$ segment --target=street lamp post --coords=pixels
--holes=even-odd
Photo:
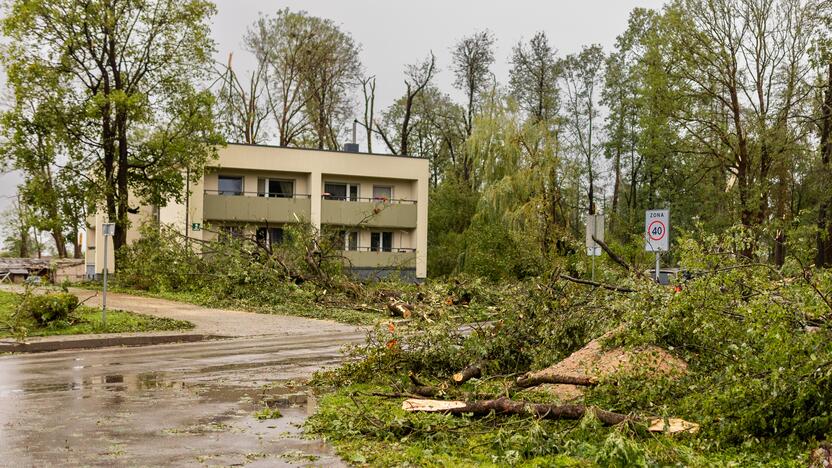
[[[102,223],[102,229],[104,244],[104,257],[103,280],[102,310],[102,325],[106,328],[106,303],[107,293],[108,271],[108,238],[114,235],[115,227],[115,223]]]

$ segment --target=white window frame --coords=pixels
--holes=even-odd
[[[273,196],[269,189],[269,181],[282,182],[288,182],[292,184],[292,189],[291,193],[289,197],[274,197],[275,198],[294,198],[295,194],[295,179],[277,178],[262,177],[257,181],[259,186],[259,180],[263,180],[263,191],[257,195],[269,198],[273,197]]]
[[[394,231],[371,231],[370,238],[370,250],[374,252],[393,252],[394,235]],[[372,238],[375,233],[379,236],[379,250],[373,250],[373,245]],[[390,236],[390,244],[387,249],[385,249],[384,242],[384,234],[389,232]]]
[[[345,186],[346,192],[345,190],[346,196],[344,200],[340,200],[338,201],[359,201],[361,196],[360,183],[349,182],[329,181],[324,181],[324,193],[326,193],[326,185],[341,185]],[[350,189],[355,186],[356,192],[355,200],[350,196]]]
[[[374,183],[373,188],[373,192],[372,194],[373,200],[382,200],[382,198],[381,197],[377,197],[375,193],[376,188],[385,189],[389,189],[389,197],[386,197],[386,201],[392,201],[394,198],[394,187],[391,185],[375,185]]]
[[[232,196],[240,196],[245,195],[245,178],[244,176],[228,174],[218,174],[217,179],[217,192],[219,195]],[[228,191],[223,191],[221,188],[220,179],[240,179],[240,189],[239,193],[235,193]]]

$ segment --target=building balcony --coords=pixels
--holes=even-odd
[[[389,251],[371,251],[367,248],[361,248],[361,249],[342,252],[346,265],[353,268],[394,269],[413,269],[416,265],[416,253],[415,249],[406,248],[392,249]]]
[[[311,213],[311,201],[309,195],[294,195],[290,197],[263,196],[255,192],[241,192],[233,195],[221,194],[217,191],[205,191],[204,198],[203,215],[204,221],[229,221],[259,223],[292,223],[298,220],[309,220]]]
[[[364,198],[342,199],[325,198],[321,202],[321,224],[348,226],[362,226],[374,228],[386,228],[413,229],[417,227],[417,210],[416,201],[410,200],[384,200]]]

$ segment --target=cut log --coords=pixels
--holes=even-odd
[[[491,413],[511,415],[526,415],[530,414],[542,419],[559,419],[578,420],[582,418],[589,412],[593,414],[603,423],[607,425],[615,425],[631,419],[629,416],[582,405],[558,405],[531,403],[511,400],[504,397],[493,400],[484,400],[464,402],[458,401],[408,399],[403,402],[402,409],[409,412],[441,412],[457,415],[461,414],[486,415]]]
[[[482,371],[482,364],[478,363],[467,367],[461,371],[453,374],[452,379],[455,384],[460,385],[464,383],[473,378],[480,378]]]
[[[698,424],[686,421],[682,419],[674,418],[665,419],[661,418],[657,418],[649,421],[648,431],[653,432],[659,432],[671,434],[682,433],[697,433],[700,427]]]
[[[563,384],[583,386],[593,386],[598,384],[598,380],[592,377],[563,375],[539,374],[538,375],[528,373],[517,378],[516,381],[517,386],[525,388],[543,384]]]
[[[401,317],[407,319],[411,317],[413,312],[414,306],[403,301],[392,299],[388,302],[387,307],[392,315]]]

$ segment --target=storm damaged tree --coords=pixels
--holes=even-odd
[[[257,58],[257,62],[254,69],[241,78],[232,65],[233,54],[229,54],[228,61],[226,65],[218,64],[215,72],[218,76],[216,84],[217,88],[216,95],[217,107],[216,111],[217,121],[224,137],[229,141],[250,144],[262,143],[268,136],[265,131],[265,125],[270,115],[269,107],[266,97],[266,66],[261,56]]]
[[[414,102],[430,83],[436,70],[435,55],[431,52],[429,57],[417,65],[411,65],[407,67],[405,83],[406,89],[401,107],[403,111],[400,119],[387,115],[385,120],[400,120],[397,131],[398,137],[398,146],[394,143],[383,126],[376,124],[376,130],[392,153],[398,155],[409,155],[409,145],[412,129],[411,121],[413,117]],[[391,113],[397,109],[395,103]]]
[[[140,2],[121,0],[47,0],[36,2],[17,0],[8,4],[1,28],[10,41],[1,56],[16,103],[26,103],[32,96],[57,94],[61,99],[51,101],[43,111],[49,113],[56,132],[71,140],[77,151],[71,152],[73,168],[90,178],[92,202],[115,224],[114,247],[118,250],[127,243],[128,215],[138,210],[130,201],[134,196],[142,204],[163,205],[170,199],[181,200],[184,195],[184,171],[188,168],[193,176],[200,174],[206,161],[216,155],[215,145],[222,142],[214,127],[211,92],[196,89],[196,83],[207,77],[213,49],[208,20],[215,11],[214,4],[201,0],[151,0]]]

